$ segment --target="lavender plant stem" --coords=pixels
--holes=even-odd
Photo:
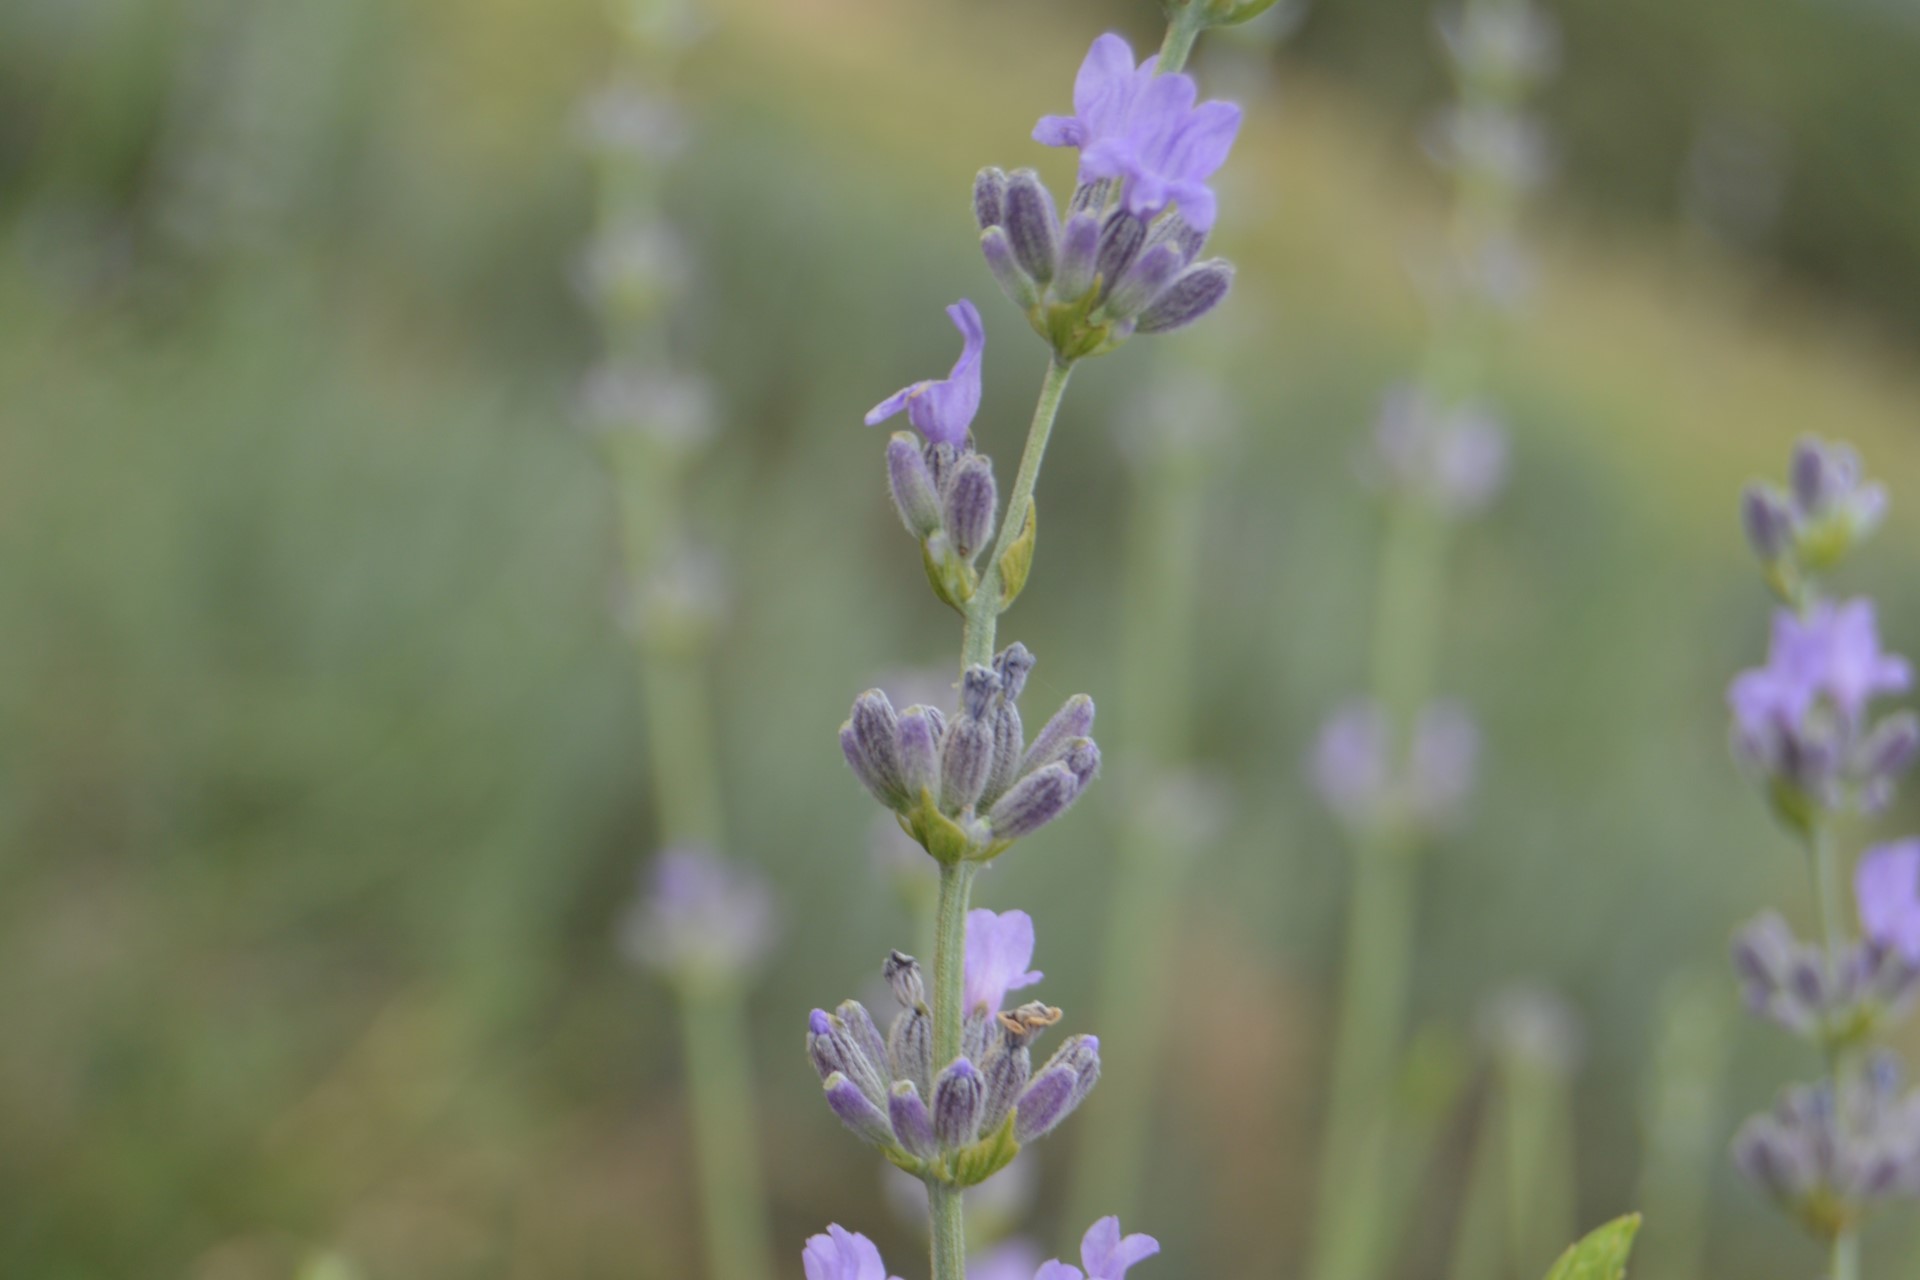
[[[1808,837],[1809,864],[1821,922],[1824,957],[1829,982],[1835,982],[1848,939],[1842,914],[1839,861],[1831,819],[1817,818]],[[1848,1226],[1837,1233],[1832,1246],[1831,1280],[1859,1280],[1859,1240],[1857,1227]],[[1843,1119],[1849,1112],[1845,1100],[1852,1085],[1852,1053],[1829,1042],[1827,1052],[1829,1070]]]
[[[710,1276],[718,1280],[768,1280],[772,1273],[767,1264],[770,1246],[764,1215],[759,1211],[762,1195],[750,1105],[752,1087],[747,1064],[751,1061],[740,989],[732,984],[682,987],[682,1006],[686,1074],[702,1212],[702,1227]]]
[[[1002,560],[1021,535],[1033,506],[1033,496],[1044,455],[1073,366],[1052,358],[1048,365],[998,536],[966,612],[961,667],[990,664],[994,650],[998,617],[1001,610]]]
[[[963,862],[941,865],[936,922],[933,979],[934,1060],[941,1066],[960,1056],[964,1018],[963,991],[966,921],[976,864]],[[961,1191],[936,1181],[928,1181],[932,1280],[965,1280],[964,1220]]]
[[[1159,55],[1156,71],[1160,74],[1170,74],[1182,71],[1197,38],[1207,24],[1206,16],[1200,5],[1188,5],[1177,11],[1168,26]]]

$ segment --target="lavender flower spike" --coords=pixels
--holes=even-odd
[[[930,443],[960,446],[965,440],[981,400],[981,364],[985,340],[983,324],[979,312],[970,300],[962,299],[946,309],[949,316],[963,336],[963,351],[946,379],[918,381],[887,398],[866,415],[866,425],[876,425],[905,410],[911,423]]]
[[[1043,116],[1032,136],[1044,145],[1078,147],[1081,153],[1079,180],[1085,184],[1113,178],[1122,181],[1122,204],[1129,212],[1149,220],[1173,204],[1192,229],[1204,235],[1216,221],[1216,199],[1206,180],[1225,162],[1242,119],[1239,106],[1216,100],[1196,105],[1197,89],[1193,80],[1184,74],[1156,75],[1157,57],[1134,66],[1132,49],[1119,35],[1105,34],[1095,40],[1075,80],[1073,117]]]
[[[863,1234],[849,1232],[837,1225],[830,1225],[826,1234],[815,1235],[809,1239],[803,1252],[804,1280],[889,1280],[877,1247]]]
[[[989,1016],[1003,1009],[1008,992],[1029,987],[1042,980],[1042,972],[1028,969],[1035,947],[1035,928],[1030,914],[1017,910],[997,914],[985,908],[968,912],[965,959],[963,1009],[968,1015],[983,1009]]]
[[[1920,839],[1908,839],[1872,848],[1864,854],[1855,871],[1855,891],[1863,932],[1871,941],[1900,952],[1909,962],[1920,963]]]
[[[633,961],[653,969],[682,976],[737,977],[754,968],[776,937],[776,912],[771,892],[756,874],[701,847],[683,846],[661,852],[648,870],[641,898],[627,916],[623,932],[624,949]]]

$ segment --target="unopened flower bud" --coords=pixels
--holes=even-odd
[[[1080,786],[1076,777],[1066,764],[1056,763],[1045,766],[1024,778],[993,806],[988,815],[988,822],[995,839],[1012,840],[1032,833],[1060,816],[1077,797]]]
[[[933,476],[920,443],[912,433],[900,432],[892,436],[887,447],[889,487],[896,510],[909,532],[922,539],[929,537],[942,526],[942,506]]]
[[[956,815],[973,807],[984,793],[994,761],[994,736],[990,721],[963,714],[952,723],[942,741],[941,770],[941,808],[947,813]]]
[[[1028,772],[1063,759],[1076,740],[1089,736],[1094,723],[1095,709],[1092,699],[1083,693],[1072,696],[1042,728],[1028,748],[1023,763],[1023,771]]]
[[[1743,491],[1741,509],[1743,527],[1750,546],[1761,561],[1770,563],[1780,559],[1792,548],[1794,515],[1785,497],[1769,486],[1756,483],[1750,485]]]
[[[907,801],[898,743],[898,723],[893,707],[883,691],[873,688],[863,693],[855,700],[850,718],[841,728],[840,737],[844,757],[856,776],[882,804],[890,808],[899,808]]]
[[[1120,208],[1109,215],[1102,229],[1096,256],[1096,269],[1105,289],[1110,290],[1138,255],[1147,237],[1147,225],[1141,218]]]
[[[1014,703],[1009,699],[1004,698],[994,710],[991,722],[993,735],[992,760],[986,784],[976,803],[990,808],[1019,777],[1024,749],[1024,732],[1022,720]]]
[[[1092,740],[1083,738],[1075,742],[1070,748],[1064,762],[1082,789],[1097,776],[1101,761],[1099,749]]]
[[[976,178],[973,190],[973,205],[977,224],[983,230],[1003,225],[1005,199],[1008,182],[1007,173],[996,167],[982,168]]]
[[[1008,232],[1002,227],[992,227],[983,232],[980,241],[983,255],[991,272],[1007,297],[1024,312],[1039,304],[1040,288],[1021,266],[1015,254]]]
[[[859,1049],[859,1058],[871,1066],[874,1082],[883,1085],[888,1078],[888,1055],[885,1041],[870,1014],[859,1001],[847,1000],[836,1007],[835,1014],[849,1039]],[[859,1072],[848,1072],[861,1083]]]
[[[1196,321],[1217,306],[1229,291],[1234,274],[1234,267],[1224,259],[1211,259],[1187,270],[1162,291],[1140,315],[1136,328],[1141,333],[1169,332]]]
[[[940,782],[939,772],[938,741],[941,731],[936,722],[936,712],[931,707],[915,706],[899,715],[896,741],[902,777],[909,806],[920,804],[923,796],[937,796]]]
[[[1054,297],[1063,302],[1076,300],[1082,297],[1093,287],[1097,268],[1096,261],[1101,235],[1101,222],[1092,212],[1080,212],[1072,215],[1063,228],[1058,269],[1052,290]]]
[[[887,1116],[865,1092],[842,1074],[836,1072],[826,1080],[823,1087],[827,1101],[836,1115],[846,1127],[864,1140],[876,1146],[889,1146],[895,1142],[895,1136]]]
[[[1170,243],[1159,243],[1145,249],[1119,278],[1109,286],[1103,309],[1108,315],[1122,319],[1132,319],[1148,307],[1167,287],[1186,264],[1179,249]]]
[[[1017,700],[1024,688],[1026,680],[1036,661],[1030,650],[1023,644],[1017,641],[1003,649],[995,658],[993,666],[995,674],[999,677],[1003,696],[1009,702]]]
[[[896,1019],[889,1033],[889,1054],[894,1078],[914,1081],[921,1091],[923,1097],[932,1094],[932,1030],[930,1013],[923,1003],[905,1010]]]
[[[1003,1038],[986,1057],[983,1071],[986,1081],[986,1091],[981,1120],[981,1132],[991,1133],[997,1130],[1031,1079],[1031,1053],[1026,1043],[1018,1042],[1009,1036]]]
[[[1015,1138],[1023,1145],[1051,1131],[1070,1111],[1069,1103],[1077,1083],[1077,1077],[1070,1067],[1050,1066],[1034,1076],[1016,1103]]]
[[[1844,446],[1830,447],[1818,439],[1807,437],[1796,443],[1789,466],[1789,478],[1796,504],[1803,513],[1816,517],[1824,514],[1828,505],[1848,488],[1857,476],[1858,464],[1856,455]]]
[[[1045,285],[1054,278],[1058,256],[1058,217],[1051,194],[1033,170],[1021,169],[1010,175],[1004,205],[1004,224],[1017,264],[1035,281]]]
[[[997,491],[990,460],[979,454],[968,454],[958,462],[946,486],[944,506],[945,528],[955,550],[962,559],[971,562],[992,534],[997,502]]]
[[[955,1150],[971,1143],[976,1139],[985,1093],[985,1084],[977,1069],[965,1058],[958,1058],[942,1071],[935,1085],[933,1113],[934,1134],[940,1147],[946,1150]]]
[[[938,1148],[931,1115],[912,1081],[902,1080],[895,1083],[890,1090],[888,1114],[893,1133],[903,1147],[911,1154],[925,1158],[936,1154]]]
[[[961,705],[964,716],[977,719],[986,719],[993,699],[1000,691],[1000,678],[993,668],[975,664],[964,672],[961,681]]]

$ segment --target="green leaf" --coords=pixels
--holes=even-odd
[[[955,1154],[952,1163],[952,1183],[962,1187],[976,1185],[1008,1165],[1021,1149],[1013,1135],[1015,1114],[1011,1111],[996,1131]]]
[[[1021,592],[1028,578],[1033,558],[1037,533],[1037,504],[1030,501],[1021,533],[1000,559],[999,566],[1001,584],[1000,597],[1000,609],[1006,609]]]
[[[1546,1280],[1623,1280],[1634,1240],[1641,1224],[1641,1215],[1634,1213],[1617,1219],[1595,1230],[1569,1249],[1548,1273]]]

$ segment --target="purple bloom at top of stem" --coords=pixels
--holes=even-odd
[[[964,1011],[969,1014],[982,1007],[991,1015],[1003,1009],[1008,992],[1031,986],[1043,979],[1040,971],[1028,969],[1035,947],[1035,932],[1032,918],[1024,911],[1015,910],[1002,913],[979,908],[968,913],[964,969]]]
[[[1131,1266],[1160,1252],[1160,1244],[1153,1238],[1143,1234],[1122,1235],[1118,1218],[1110,1216],[1099,1220],[1084,1234],[1081,1250],[1081,1262],[1085,1269],[1084,1280],[1122,1280]],[[1042,1265],[1033,1280],[1082,1280],[1082,1270],[1071,1265],[1054,1260]]]
[[[1742,672],[1729,687],[1729,704],[1742,730],[1756,736],[1780,725],[1797,726],[1823,698],[1848,725],[1858,725],[1870,700],[1877,695],[1905,692],[1911,684],[1911,670],[1905,659],[1881,652],[1873,602],[1863,598],[1838,604],[1822,601],[1803,618],[1784,608],[1775,613],[1767,665]]]
[[[678,846],[661,852],[644,874],[642,895],[626,919],[622,940],[629,956],[648,968],[684,975],[730,976],[752,969],[764,956],[776,935],[776,909],[771,891],[756,873],[699,846]]]
[[[1920,962],[1920,839],[1908,839],[1872,848],[1861,859],[1855,871],[1855,889],[1858,911],[1864,933],[1873,941],[1898,951],[1911,962]]]
[[[1123,205],[1138,217],[1153,218],[1170,205],[1178,205],[1181,217],[1202,235],[1211,229],[1216,217],[1216,198],[1206,182],[1227,158],[1242,118],[1239,106],[1222,100],[1196,104],[1197,86],[1184,74],[1157,75],[1157,56],[1135,65],[1131,47],[1122,37],[1109,33],[1096,38],[1075,79],[1073,116],[1045,116],[1037,123],[1032,137],[1046,146],[1073,146],[1081,151],[1079,178],[1083,184],[1112,178],[1123,182]]]
[[[876,406],[865,416],[866,425],[875,425],[905,410],[913,426],[931,443],[962,446],[979,407],[982,392],[981,367],[985,338],[981,316],[973,302],[964,298],[947,308],[947,313],[963,336],[963,351],[945,380],[923,380],[900,390]]]
[[[803,1252],[803,1267],[806,1280],[888,1280],[885,1266],[875,1245],[864,1235],[847,1231],[836,1224],[828,1227],[827,1233],[815,1235],[809,1239]]]

